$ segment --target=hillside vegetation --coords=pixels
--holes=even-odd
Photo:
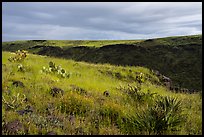
[[[190,36],[182,36],[162,38],[143,40],[119,40],[111,41],[105,40],[97,41],[75,40],[71,41],[49,40],[35,40],[25,41],[3,42],[2,45],[2,51],[15,51],[19,49],[23,49],[35,54],[45,55],[50,56],[62,58],[71,59],[77,61],[83,61],[93,63],[107,63],[115,65],[130,66],[141,66],[158,71],[162,74],[168,77],[172,80],[172,87],[186,88],[190,90],[197,91],[202,90],[202,35],[194,35]]]
[[[202,135],[202,92],[191,93],[176,93],[166,88],[154,72],[147,68],[138,66],[131,66],[111,65],[116,63],[111,62],[104,64],[106,61],[96,64],[65,59],[61,59],[47,56],[41,56],[19,51],[15,54],[14,52],[2,52],[2,130],[2,134],[29,135],[57,135],[116,135],[120,134],[125,135],[129,135],[133,134],[140,135]],[[14,44],[12,48],[4,43],[2,48],[5,50],[15,49],[20,47],[25,48],[32,52],[32,46],[26,45],[30,48],[20,42]],[[109,50],[108,46],[95,49],[107,54],[112,57],[119,49],[114,47]],[[131,60],[127,53],[132,54],[137,51],[126,50],[123,47],[123,54],[114,55],[118,57],[126,55],[128,57],[122,59]],[[35,53],[42,52],[43,48],[35,49]],[[49,53],[53,55],[59,56],[56,50]],[[87,58],[83,59],[90,62],[91,58],[87,53]],[[76,52],[84,53],[82,49]],[[105,55],[98,55],[99,58]],[[112,59],[110,56],[107,60]],[[183,50],[182,47],[177,46]],[[76,59],[78,57],[73,55]]]

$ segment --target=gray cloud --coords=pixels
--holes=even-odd
[[[171,36],[174,35],[185,35],[202,34],[202,2],[196,2],[195,3],[189,2],[128,2],[76,2],[52,2],[3,2],[2,7],[2,22],[3,34],[2,32],[3,41],[34,39],[110,39],[140,39]]]

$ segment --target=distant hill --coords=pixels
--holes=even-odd
[[[72,59],[76,61],[84,61],[94,63],[108,63],[116,65],[129,66],[143,66],[151,69],[156,70],[168,77],[173,81],[173,86],[181,87],[185,88],[198,90],[202,90],[202,35],[194,35],[190,36],[181,36],[161,38],[154,39],[140,40],[128,40],[120,41],[122,40],[114,41],[80,41],[82,40],[76,41],[38,40],[21,41],[5,42],[2,43],[2,51],[15,51],[19,49],[27,50],[32,53],[37,54],[58,57],[63,58]]]

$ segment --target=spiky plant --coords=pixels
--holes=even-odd
[[[15,109],[19,107],[24,101],[26,97],[25,94],[23,94],[17,93],[17,95],[9,96],[8,95],[6,99],[3,95],[2,98],[2,103],[5,104],[8,109]]]
[[[152,106],[148,106],[150,107],[145,111],[143,111],[143,114],[139,114],[139,113],[136,114],[137,116],[134,122],[134,123],[139,130],[147,132],[149,134],[154,134],[158,135],[160,134],[164,134],[168,131],[174,131],[179,130],[178,126],[185,120],[185,116],[180,112],[182,112],[181,107],[181,101],[180,101],[175,98],[171,98],[167,96],[163,97],[159,96],[155,102],[156,103]]]

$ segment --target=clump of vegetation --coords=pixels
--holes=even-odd
[[[29,53],[25,50],[19,50],[14,53],[17,54],[13,57],[9,57],[11,58],[7,59],[11,62],[20,62],[24,60],[27,56],[28,54],[26,53]]]
[[[19,107],[21,105],[22,105],[26,98],[25,94],[16,93],[18,94],[16,95],[2,96],[2,101],[5,105],[7,110],[11,109],[15,109]]]
[[[17,67],[17,71],[21,72],[25,72],[26,71],[26,67],[22,64],[18,64]]]
[[[147,110],[142,113],[137,113],[137,117],[135,121],[136,127],[141,130],[139,131],[144,131],[148,132],[149,135],[154,134],[158,135],[160,134],[164,134],[169,131],[176,131],[180,129],[178,127],[185,121],[185,117],[182,113],[181,105],[181,101],[178,100],[174,98],[171,98],[167,96],[166,97],[158,96],[153,106],[150,105]]]
[[[151,93],[149,89],[147,93],[142,92],[141,89],[141,85],[133,85],[127,84],[129,85],[122,87],[117,88],[122,91],[128,95],[130,97],[137,103],[139,102],[140,103],[144,102],[148,102],[152,100],[155,94],[158,94],[156,93]]]
[[[56,74],[61,77],[64,78],[69,78],[70,77],[70,73],[67,73],[65,69],[64,69],[60,66],[56,66],[55,63],[54,64],[51,60],[49,63],[49,67],[48,68],[44,67],[43,66],[42,72],[46,73],[47,74]]]
[[[145,79],[145,77],[143,73],[140,73],[140,74],[136,76],[136,80],[141,84],[142,83],[144,83]]]

